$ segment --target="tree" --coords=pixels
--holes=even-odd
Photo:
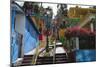
[[[56,14],[60,14],[62,16],[66,16],[67,18],[67,10],[68,12],[67,8],[67,4],[59,4],[57,5],[58,11],[57,10],[58,13]]]

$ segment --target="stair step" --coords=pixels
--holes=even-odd
[[[67,58],[56,58],[56,61],[61,60],[67,60]]]
[[[37,62],[47,62],[52,61],[53,63],[53,57],[52,56],[50,57],[38,57]]]
[[[31,63],[33,61],[31,60],[23,60],[22,63]]]
[[[40,65],[49,64],[53,64],[53,56],[49,56],[51,57],[38,57],[37,60],[36,65]],[[55,58],[56,62],[55,60],[56,65],[58,63],[67,63],[68,61],[67,56],[66,58],[66,53],[61,53],[63,54],[57,54],[56,53]],[[29,66],[34,65],[30,62],[32,62],[32,59],[33,55],[25,55],[23,61],[22,60],[22,65],[20,66]]]
[[[54,57],[52,56],[48,57],[38,57],[38,59],[48,59],[49,58],[50,59]]]
[[[47,62],[43,61],[41,62],[39,62],[35,63],[40,65],[41,63],[41,65],[46,64],[53,64],[53,61],[45,61]]]
[[[32,60],[32,57],[24,57],[23,61],[24,60]]]
[[[56,45],[56,47],[63,47],[63,45]]]
[[[30,63],[24,63],[19,66],[32,66],[34,64]]]
[[[58,55],[66,55],[66,53],[57,53],[59,54],[55,54]]]
[[[66,56],[65,52],[64,54],[56,54],[55,57],[58,58],[62,57],[66,57]]]
[[[55,55],[56,59],[58,57],[59,58],[68,57],[65,55]]]
[[[33,57],[33,55],[24,55],[24,57]]]
[[[66,63],[68,62],[64,60],[62,61],[56,61],[56,64],[61,63]]]
[[[42,61],[40,62],[45,61],[53,61],[53,57],[52,59],[37,59],[37,61]]]

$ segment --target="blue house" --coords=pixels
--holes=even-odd
[[[12,3],[11,6],[11,63],[13,64],[17,63],[16,62],[19,58],[23,58],[24,55],[32,50],[36,48],[39,43],[39,39],[38,38],[39,32],[37,28],[34,23],[30,17],[31,16],[25,16],[25,14],[22,8],[16,3]]]

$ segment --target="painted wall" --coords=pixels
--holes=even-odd
[[[15,21],[16,19],[15,24],[15,31],[21,34],[24,34],[25,30],[25,15],[23,14],[16,14],[16,18]]]
[[[14,26],[15,28],[15,21],[16,13],[15,9],[12,9],[11,22],[11,62],[14,63],[15,63],[16,59],[17,61],[18,55],[18,46],[16,42],[16,38],[17,34],[16,34],[15,30]]]
[[[26,21],[25,25],[26,23],[25,27],[24,40],[24,54],[27,53],[35,48],[37,48],[35,47],[39,44],[38,35],[35,30],[32,26],[27,18],[26,17]]]
[[[16,13],[17,12],[13,10],[12,13],[11,19],[12,17],[12,24],[11,22],[12,26],[11,25],[12,32],[10,33],[12,33],[11,37],[12,39],[11,46],[12,52],[11,53],[12,59],[12,63],[15,63],[18,58],[18,50],[19,50],[18,46],[19,45],[17,42],[18,37],[17,39],[18,33],[19,33],[23,35],[23,39],[22,42],[23,40],[22,45],[23,43],[22,48],[22,55],[23,57],[25,53],[27,53],[35,48],[37,47],[35,46],[37,46],[39,42],[38,38],[38,34],[37,34],[35,29],[33,29],[35,28],[31,26],[33,25],[31,25],[29,20],[26,18],[24,14],[20,14]]]
[[[21,57],[25,56],[24,55],[24,48],[23,50],[24,46],[24,39],[25,27],[25,14],[20,13],[19,15],[17,12],[15,22],[15,31],[23,36],[22,42],[21,53]],[[19,44],[19,46],[20,46],[20,45]]]
[[[96,51],[94,50],[77,50],[76,53],[76,62],[85,62],[96,61]]]

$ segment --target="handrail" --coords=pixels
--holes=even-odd
[[[46,51],[46,48],[45,48],[39,52],[38,53],[39,49],[39,45],[36,49],[36,52],[34,56],[33,54],[32,63],[32,64],[36,64],[37,58],[45,49]]]
[[[36,64],[36,62],[38,55],[39,46],[37,46],[35,55],[33,55],[32,62],[32,64]]]
[[[45,49],[46,51],[46,48],[45,48],[40,51],[39,50],[39,46],[37,46],[35,55],[33,55],[32,62],[32,64],[36,64],[37,58]],[[54,45],[54,51],[53,55],[54,53],[53,58],[53,63],[55,63],[55,53],[56,45]],[[55,42],[54,44],[56,44]],[[38,51],[39,51],[39,52],[38,53]]]
[[[47,49],[45,48],[43,49],[39,52],[39,55],[45,50]]]
[[[55,63],[55,56],[56,46],[56,42],[55,40],[54,46],[54,50],[53,54],[54,52],[53,57],[53,63]]]

